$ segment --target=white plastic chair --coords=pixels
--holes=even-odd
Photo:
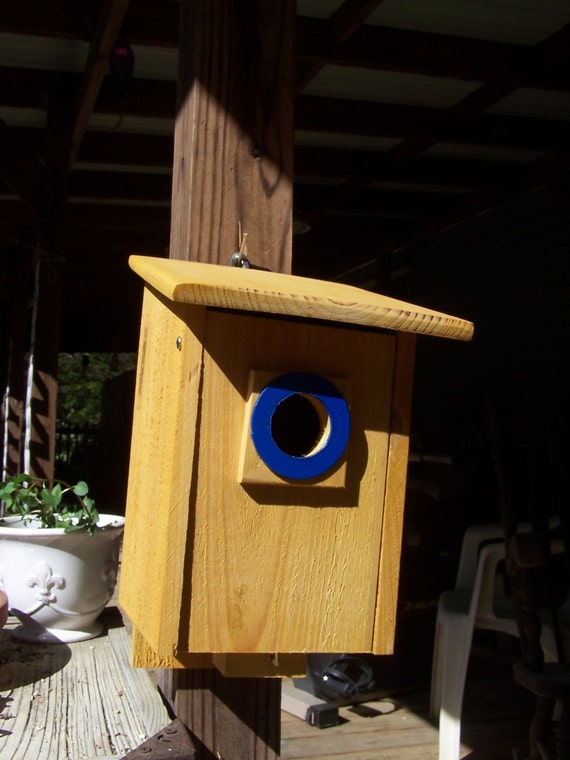
[[[504,537],[500,525],[482,525],[469,527],[464,535],[455,589],[443,592],[439,600],[434,643],[430,707],[432,717],[439,720],[439,760],[460,760],[461,714],[464,690],[474,628],[506,633],[516,637],[518,632],[512,607],[507,597],[498,590],[497,577],[497,566],[505,557]],[[557,659],[556,646],[552,629],[544,624],[541,641],[546,659],[552,661]]]

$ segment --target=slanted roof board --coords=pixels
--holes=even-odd
[[[143,256],[130,256],[129,264],[146,282],[172,301],[219,308],[275,314],[296,318],[319,319],[377,328],[425,334],[461,340],[471,340],[474,326],[468,321],[382,295],[339,283],[266,271]]]

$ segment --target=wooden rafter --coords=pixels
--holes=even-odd
[[[103,78],[108,70],[108,61],[111,50],[120,32],[128,6],[130,0],[106,0],[102,7],[94,37],[91,43],[88,57],[83,76],[71,138],[69,161],[68,167],[71,168],[76,158],[99,92]]]
[[[433,29],[410,16],[404,0],[350,0],[320,5],[320,9],[339,7],[326,18],[299,14],[313,12],[299,1],[295,20],[293,62],[296,87],[292,109],[295,123],[294,208],[312,224],[312,234],[296,241],[295,265],[315,276],[332,271],[320,254],[321,235],[330,249],[341,245],[341,224],[351,240],[366,226],[379,240],[354,247],[345,269],[348,278],[364,256],[398,250],[414,237],[450,224],[567,172],[568,95],[569,14],[554,0],[547,0],[539,24],[528,7],[493,22],[493,29],[474,26],[469,38],[451,14],[447,22],[437,1],[430,16]],[[55,215],[42,209],[41,195],[47,170],[58,179],[62,222],[58,232],[67,264],[65,302],[69,304],[70,272],[79,280],[84,253],[82,236],[106,273],[121,271],[128,253],[139,250],[163,256],[170,228],[170,200],[176,107],[176,54],[180,4],[169,0],[107,0],[70,3],[66,0],[4,0],[0,17],[0,115],[9,126],[0,131],[0,247],[6,252],[12,241],[35,235],[40,219],[55,220]],[[116,128],[120,106],[113,81],[107,74],[107,54],[122,27],[138,58],[120,129]],[[239,117],[245,125],[257,109],[249,108]],[[483,11],[471,3],[475,26]],[[332,249],[328,260],[343,258]]]
[[[427,76],[457,79],[474,82],[482,82],[506,78],[515,86],[525,83],[529,86],[547,90],[566,91],[570,89],[568,78],[560,71],[543,70],[535,61],[534,48],[528,45],[500,42],[386,27],[362,25],[342,44],[331,45],[328,41],[328,22],[311,18],[299,18],[297,25],[297,54],[299,61],[386,71],[404,72]]]
[[[470,93],[449,110],[438,110],[428,124],[423,126],[421,131],[409,136],[396,145],[390,152],[396,162],[403,162],[423,152],[444,137],[446,133],[461,138],[463,126],[467,124],[467,134],[473,129],[473,120],[478,119],[480,124],[489,121],[504,119],[509,117],[483,116],[484,112],[523,85],[525,81],[521,79],[515,84],[511,79],[499,79],[485,83]],[[557,33],[529,51],[528,56],[538,68],[547,70],[552,61],[559,61],[570,56],[570,24]],[[348,178],[336,191],[334,205],[342,204],[360,192],[371,183],[363,179]],[[476,201],[471,203],[471,213],[497,202],[497,195],[486,193],[477,197]],[[562,139],[556,147],[552,141],[554,129],[548,137],[550,149],[564,151],[568,141]],[[481,130],[479,128],[477,142],[481,143]],[[508,145],[513,146],[512,134]]]
[[[359,28],[383,0],[345,0],[332,16],[326,23],[325,44],[327,49],[346,42]],[[298,72],[295,88],[296,95],[302,92],[310,81],[316,76],[326,63],[326,59],[322,58],[301,66],[300,74]]]

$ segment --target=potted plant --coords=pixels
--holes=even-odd
[[[13,633],[20,638],[30,641],[65,643],[87,639],[100,634],[104,626],[97,618],[113,595],[117,577],[120,545],[124,523],[123,516],[99,514],[84,481],[71,485],[60,482],[54,484],[22,474],[8,477],[0,486],[0,588],[8,597],[11,611],[22,623]]]

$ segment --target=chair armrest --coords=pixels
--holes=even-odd
[[[455,589],[469,589],[473,588],[482,544],[504,542],[504,533],[500,524],[496,523],[487,524],[473,525],[467,528],[464,535],[455,585]]]

